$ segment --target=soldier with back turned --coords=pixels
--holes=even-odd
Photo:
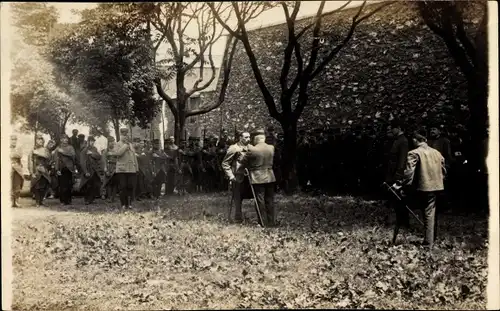
[[[270,145],[265,142],[266,138],[264,130],[258,130],[254,132],[254,146],[249,145],[248,151],[243,157],[241,161],[242,168],[248,168],[250,182],[253,186],[258,207],[261,212],[263,222],[262,226],[272,227],[276,226],[276,210],[274,204],[275,185],[276,180],[273,169],[273,162],[275,149],[274,146]]]

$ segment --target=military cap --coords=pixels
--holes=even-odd
[[[265,135],[265,131],[262,129],[257,129],[253,131],[252,134],[252,135],[256,136],[257,135]]]
[[[133,137],[133,142],[136,143],[140,143],[141,142],[141,138],[137,137],[135,137],[134,139]]]
[[[170,136],[168,139],[168,140],[173,141],[175,140],[174,136]]]
[[[107,141],[110,142],[115,142],[116,141],[114,137],[112,136],[111,136],[107,138]]]
[[[68,139],[69,139],[69,136],[66,134],[62,134],[60,138],[61,139],[65,138]]]
[[[92,136],[88,136],[87,141],[90,141],[88,142],[93,141],[95,142],[96,141],[94,137]]]
[[[128,135],[129,131],[129,129],[127,128],[121,128],[119,131],[121,135]]]
[[[83,134],[79,134],[78,136],[80,139],[80,137],[84,138],[86,136]]]

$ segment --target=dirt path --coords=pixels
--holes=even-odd
[[[60,210],[49,209],[44,207],[40,208],[36,208],[32,200],[25,198],[21,198],[20,202],[21,208],[11,208],[11,214],[14,221],[20,220],[24,220],[28,218],[32,219],[35,218],[44,218],[52,216],[64,216],[75,215],[75,212],[59,211]],[[51,205],[55,204],[52,202],[47,202]]]

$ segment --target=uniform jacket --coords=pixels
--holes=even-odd
[[[64,168],[66,168],[73,173],[75,173],[76,166],[77,160],[77,156],[74,147],[70,145],[60,146],[54,151],[55,170],[60,171]]]
[[[274,146],[261,142],[254,146],[249,146],[248,151],[244,156],[241,162],[241,165],[249,170],[249,176],[251,184],[259,184],[272,183],[276,181],[276,179],[273,170],[273,166],[274,154],[275,150]]]
[[[21,156],[20,152],[16,149],[11,149],[10,159],[11,159],[12,172],[17,174],[21,177],[23,177],[24,176],[24,172],[23,167],[21,161]]]
[[[402,134],[395,139],[389,152],[389,155],[386,177],[385,181],[389,184],[391,184],[398,180],[401,180],[404,176],[404,170],[405,170],[409,146],[407,138]]]
[[[88,146],[83,148],[80,154],[80,163],[83,175],[82,175],[80,183],[80,188],[83,188],[86,183],[90,181],[94,174],[100,175],[103,169],[102,166],[102,158],[100,154],[95,146]],[[85,176],[85,174],[89,174],[89,177]]]
[[[169,158],[167,162],[167,167],[169,171],[177,171],[179,166],[179,147],[174,144],[169,144],[164,148],[165,152]]]
[[[434,140],[429,140],[428,143],[429,146],[439,151],[443,157],[444,157],[446,166],[449,167],[451,163],[452,159],[451,147],[451,143],[450,140],[445,137],[439,137],[438,139]]]
[[[404,172],[404,184],[415,186],[416,190],[425,192],[440,191],[444,189],[444,185],[443,182],[446,171],[444,158],[439,151],[428,146],[427,143],[420,143],[416,149],[411,150],[408,154],[406,168]]]
[[[40,147],[35,149],[29,154],[28,159],[28,170],[32,176],[31,183],[32,189],[38,181],[42,178],[44,178],[50,183],[51,180],[49,172],[50,166],[49,168],[49,163],[51,155],[47,148],[43,147]]]
[[[117,156],[116,169],[115,173],[137,173],[139,169],[137,160],[135,152],[133,147],[131,143],[126,144],[120,141],[116,143],[116,145],[113,151],[108,154]]]
[[[166,173],[167,171],[167,164],[169,157],[165,151],[160,149],[156,150],[152,150],[150,155],[152,166],[152,172],[155,176],[161,172]]]
[[[236,182],[242,183],[244,179],[244,169],[241,165],[241,156],[248,151],[248,147],[238,142],[238,143],[232,145],[228,148],[227,152],[222,161],[221,166],[224,172],[229,179],[236,178]]]

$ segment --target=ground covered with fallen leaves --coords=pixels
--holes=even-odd
[[[256,225],[254,211],[250,201],[244,203],[245,223],[239,225],[226,222],[228,198],[221,195],[196,195],[180,198],[168,198],[160,202],[160,208],[150,202],[138,203],[132,211],[124,212],[104,203],[93,206],[79,205],[79,199],[70,210],[63,211],[55,202],[48,202],[49,206],[39,210],[29,207],[14,209],[13,232],[14,299],[13,310],[115,310],[269,308],[377,308],[430,309],[486,309],[485,291],[487,276],[487,220],[478,216],[441,215],[438,240],[435,251],[430,252],[417,244],[423,237],[423,230],[416,221],[412,221],[413,229],[401,232],[398,245],[390,246],[394,218],[384,204],[345,197],[277,197],[280,227],[263,229]],[[26,198],[22,203],[29,204]]]

